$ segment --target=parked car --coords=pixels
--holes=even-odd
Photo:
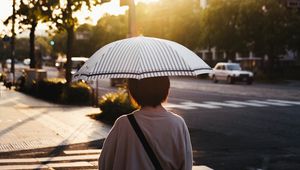
[[[29,58],[27,58],[23,60],[23,64],[26,65],[30,65],[30,63],[31,59]]]
[[[71,74],[77,73],[75,72],[89,59],[85,57],[73,57],[71,58],[72,64],[71,68],[72,66]],[[66,58],[58,58],[56,61],[55,65],[58,70],[60,70],[65,69],[65,65],[67,60]]]
[[[242,70],[239,63],[231,63],[219,62],[221,63],[217,63],[215,67],[214,67],[212,71],[209,75],[212,80],[216,83],[220,80],[222,80],[226,81],[231,84],[232,84],[238,81],[245,82],[248,84],[252,84],[253,80],[253,73],[249,71]]]

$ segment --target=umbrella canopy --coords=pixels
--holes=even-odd
[[[121,40],[113,42],[101,48],[95,53],[86,62],[74,75],[74,80],[82,79],[83,80],[99,79],[112,78],[128,78],[141,79],[150,77],[171,76],[195,76],[200,74],[209,73],[211,69],[204,61],[193,52],[185,47],[175,42],[163,39],[140,36]]]

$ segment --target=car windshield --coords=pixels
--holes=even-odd
[[[239,64],[233,64],[231,65],[227,65],[227,69],[230,70],[241,70],[241,68]]]

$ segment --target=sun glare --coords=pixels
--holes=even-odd
[[[77,12],[75,15],[78,19],[80,24],[86,23],[95,25],[100,18],[105,14],[107,13],[111,15],[117,15],[124,14],[127,9],[128,11],[128,6],[122,6],[121,8],[119,4],[120,0],[111,0],[111,2],[105,3],[101,5],[94,7],[92,7],[89,11],[87,7],[83,7],[81,11]],[[3,29],[6,27],[2,24],[6,18],[11,15],[12,11],[12,1],[10,0],[1,0],[1,4],[0,9],[1,13],[0,14],[0,30],[2,34],[9,34],[9,30]],[[147,3],[156,2],[160,0],[135,0],[135,3],[144,2],[142,3]],[[43,24],[39,24],[37,29],[40,30],[47,30],[47,25]]]
[[[82,8],[82,10],[76,14],[77,19],[78,17],[79,23],[87,23],[95,25],[100,18],[105,14],[107,13],[113,15],[117,15],[124,14],[125,12],[128,8],[129,7],[125,6],[120,7],[119,2],[121,0],[111,0],[111,2],[102,4],[101,6],[97,6],[92,8],[90,12],[87,8],[87,7]],[[159,0],[135,0],[135,3],[141,2],[146,3],[155,2]]]

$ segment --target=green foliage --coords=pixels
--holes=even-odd
[[[41,1],[31,0],[26,0],[28,1],[21,0],[19,8],[16,13],[20,22],[22,27],[24,27],[29,26],[30,32],[30,37],[29,41],[30,43],[29,50],[30,64],[30,68],[36,68],[36,64],[35,59],[36,58],[35,53],[35,31],[37,26],[39,22],[48,22],[50,19],[49,13],[51,4],[49,1],[45,0]]]
[[[299,30],[296,25],[299,25],[299,12],[298,14],[293,10],[287,8],[282,2],[271,0],[264,0],[260,1],[254,0],[230,0],[232,1],[224,0],[211,0],[208,7],[201,12],[201,28],[202,32],[201,37],[202,46],[205,48],[216,47],[221,51],[230,52],[235,52],[252,51],[259,56],[268,55],[270,61],[275,60],[279,54],[283,54],[289,45],[289,49],[296,49],[295,43],[299,42],[300,34]]]
[[[96,50],[105,45],[109,43],[117,40],[126,38],[127,34],[128,24],[128,20],[127,16],[123,15],[114,16],[112,15],[105,15],[98,21],[96,26],[92,29],[92,36],[91,40],[92,42],[96,42],[95,50]]]
[[[81,10],[81,9],[84,5],[88,7],[90,10],[91,6],[100,4],[104,2],[108,2],[109,1],[93,0],[67,0],[60,3],[60,1],[59,1],[53,5],[53,7],[52,11],[54,11],[51,16],[51,20],[56,27],[59,31],[64,31],[67,33],[66,50],[67,61],[66,64],[66,73],[65,77],[67,81],[68,84],[70,84],[72,75],[71,74],[71,59],[73,56],[73,47],[75,36],[75,31],[78,25],[78,20],[74,15],[74,13]]]
[[[0,82],[2,82],[6,79],[6,75],[5,74],[0,72]]]
[[[98,22],[96,26],[94,26],[87,24],[80,25],[75,32],[75,35],[82,36],[82,38],[78,38],[74,40],[72,55],[75,56],[83,56],[87,57],[92,55],[96,51],[103,46],[109,43],[117,40],[126,38],[127,32],[127,17],[124,15],[113,16],[109,15],[104,15]],[[67,39],[67,32],[61,32],[56,34],[53,38],[55,42],[54,49],[55,52],[66,53],[66,45],[65,43]]]
[[[201,25],[200,29],[202,30],[200,38],[201,38],[201,42],[204,48],[216,47],[220,50],[227,52],[235,52],[241,49],[241,43],[239,34],[236,30],[237,26],[236,24],[238,16],[238,6],[239,0],[233,0],[229,1],[221,0],[212,0],[207,8],[202,11],[201,16]]]
[[[68,104],[84,105],[88,105],[91,104],[92,98],[92,90],[90,86],[83,82],[75,82],[68,86],[66,83],[65,79],[61,79],[55,78],[57,79],[47,79],[33,83],[32,87],[28,87],[30,88],[24,90],[24,93],[25,92],[36,97],[49,101],[57,103]]]
[[[119,117],[122,115],[130,113],[135,110],[139,108],[138,107],[136,104],[132,103],[128,94],[126,91],[117,91],[119,92],[105,94],[99,101],[99,107],[101,111],[100,118],[101,119],[105,120],[112,123]]]
[[[34,83],[29,92],[33,95],[37,97],[42,98],[48,100],[52,102],[59,102],[61,101],[60,97],[63,91],[64,86],[64,82],[62,81],[47,79],[49,80],[41,80],[43,81],[34,82]]]
[[[136,8],[138,32],[146,36],[151,36],[164,38],[172,40],[180,43],[186,46],[191,49],[196,49],[199,41],[196,37],[200,37],[200,31],[199,27],[200,21],[199,19],[200,9],[199,1],[187,0],[162,0],[155,3],[151,3],[147,4],[139,3]]]
[[[67,104],[71,103],[74,104],[91,104],[92,98],[92,90],[90,86],[83,82],[77,82],[73,83],[69,86],[65,86],[63,90],[63,92],[61,96],[62,101]]]
[[[19,60],[20,61],[25,60],[23,59],[28,58],[29,48],[29,38],[21,37],[23,38],[17,38],[15,41],[15,59]],[[37,44],[40,49],[41,53],[42,51],[43,56],[46,56],[50,54],[52,47],[48,44],[49,40],[47,37],[43,37],[37,36],[36,39],[35,43]],[[7,44],[3,44],[3,46],[1,40],[0,42],[0,64],[2,59],[3,60],[10,58],[10,46]],[[4,49],[3,47],[4,45]]]

